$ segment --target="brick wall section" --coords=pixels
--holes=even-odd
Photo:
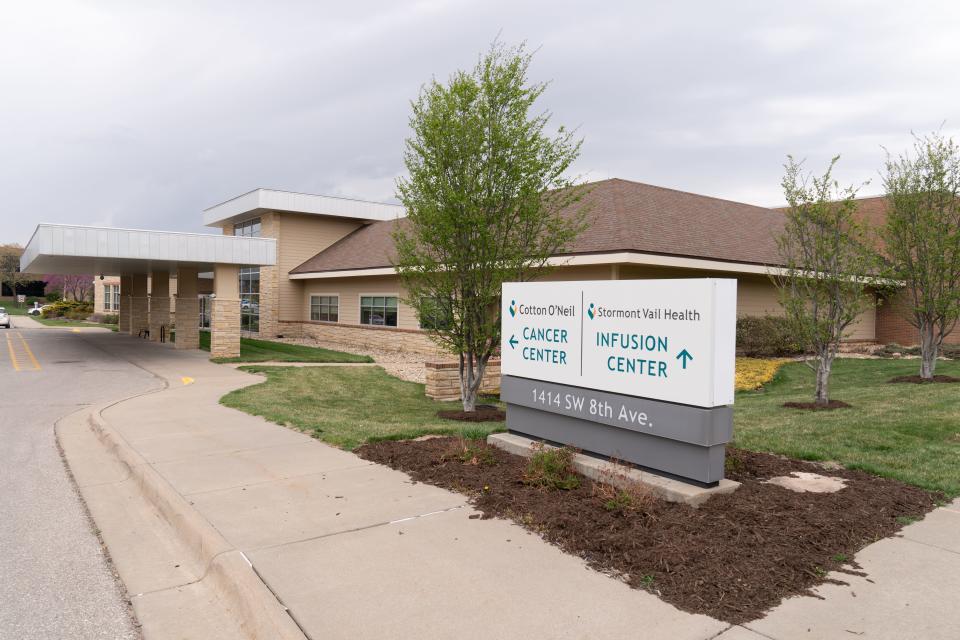
[[[240,303],[239,299],[232,300],[215,298],[211,301],[211,345],[210,354],[212,358],[229,357],[238,357],[240,353]]]
[[[311,321],[281,322],[283,335],[290,337],[306,337],[319,340],[336,342],[349,346],[354,346],[380,350],[412,353],[429,356],[444,357],[451,356],[431,341],[423,331],[390,327],[380,327]]]
[[[278,266],[260,266],[260,289],[259,308],[260,316],[259,335],[266,338],[274,338],[279,333],[278,322],[278,288],[279,270]],[[261,220],[261,237],[276,238],[280,244],[279,223],[277,215],[273,213],[268,213],[260,216]]]
[[[436,400],[447,401],[461,400],[461,393],[459,375],[459,364],[455,362],[426,362],[425,366],[426,380],[426,395]],[[480,393],[499,393],[501,376],[501,365],[499,360],[490,360],[485,371]]]
[[[174,305],[174,311],[177,329],[175,345],[176,349],[199,349],[199,300],[195,298],[176,298]]]
[[[165,339],[169,339],[169,334],[171,323],[171,299],[168,297],[150,297],[149,316],[150,341],[159,342],[161,338],[162,328],[165,328]]]
[[[883,300],[877,311],[877,342],[881,344],[895,343],[904,346],[917,346],[919,342],[919,334],[917,328],[913,326],[906,320],[905,312],[909,305],[906,291],[902,291]],[[944,339],[944,344],[960,344],[960,325]]]
[[[118,323],[118,333],[130,334],[131,318],[130,319],[131,312],[131,304],[129,295],[121,295],[119,300]]]
[[[130,333],[135,336],[145,329],[149,329],[149,297],[135,297],[131,296]]]

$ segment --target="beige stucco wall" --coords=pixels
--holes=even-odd
[[[295,320],[302,319],[304,314],[302,281],[290,280],[286,275],[293,269],[359,227],[360,223],[355,221],[296,214],[279,214],[278,257],[278,271],[284,275],[278,287],[279,305],[279,316],[281,320]],[[305,312],[309,315],[309,305]]]
[[[379,296],[396,296],[401,299],[406,294],[396,276],[362,276],[364,277],[319,279],[303,281],[300,305],[302,310],[298,320],[309,320],[310,305],[309,301],[310,295],[339,296],[339,322],[346,324],[359,324],[360,317],[359,308],[360,297],[368,295]],[[414,310],[403,303],[402,299],[398,303],[398,328],[419,329],[419,324]]]
[[[340,324],[359,324],[359,298],[363,295],[396,295],[402,298],[404,293],[396,276],[363,276],[361,277],[303,280],[299,298],[300,306],[299,320],[309,320],[309,299],[311,295],[337,295],[340,300]],[[730,274],[676,268],[654,267],[631,265],[593,265],[589,266],[558,267],[541,279],[550,281],[663,278],[715,277],[730,277]],[[776,288],[768,277],[760,275],[739,275],[738,280],[738,315],[776,315],[782,313]],[[876,310],[872,308],[864,312],[850,330],[847,340],[874,340],[876,330]],[[415,312],[401,301],[398,314],[398,328],[419,329]]]
[[[288,278],[290,271],[360,226],[360,222],[329,217],[281,212],[265,212],[258,216],[261,220],[261,237],[271,237],[277,240],[277,266],[260,268],[260,334],[265,337],[271,337],[284,332],[279,322],[301,320],[303,316],[303,283]],[[224,235],[234,235],[234,222],[221,227]]]

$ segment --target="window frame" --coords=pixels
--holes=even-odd
[[[261,237],[262,231],[262,220],[260,216],[256,216],[233,224],[233,235],[236,237]],[[249,229],[249,233],[244,232]],[[254,227],[256,227],[255,232],[254,234]]]
[[[308,293],[308,320],[312,322],[321,322],[340,323],[340,301],[341,297],[339,293],[315,292]],[[313,298],[332,298],[336,300],[336,320],[324,320],[319,318],[315,320],[313,317]]]
[[[418,314],[418,325],[420,329],[427,331],[441,331],[450,329],[453,325],[453,313],[452,308],[447,310],[450,312],[447,321],[446,326],[439,326],[429,327],[424,325],[424,319],[422,314]],[[428,298],[436,300],[441,299],[436,296],[421,296],[421,311],[423,307],[422,301]],[[436,304],[437,309],[441,307],[441,304]]]
[[[401,316],[400,311],[400,297],[398,293],[395,292],[391,293],[360,293],[357,297],[357,301],[358,317],[357,315],[358,324],[365,327],[376,327],[399,328]],[[362,312],[363,306],[362,302],[363,298],[378,298],[376,297],[391,298],[395,298],[397,302],[396,314],[397,320],[395,325],[390,325],[386,324],[386,318],[384,314],[384,324],[380,325],[376,324],[362,322]],[[384,311],[388,308],[384,305]]]

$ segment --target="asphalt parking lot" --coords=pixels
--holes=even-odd
[[[23,317],[14,317],[12,329],[0,329],[0,511],[0,576],[0,638],[32,639],[37,638],[120,639],[140,637],[127,603],[61,458],[54,432],[57,419],[90,404],[147,390],[160,385],[152,374],[102,351],[87,340],[88,332],[59,328],[48,328]]]

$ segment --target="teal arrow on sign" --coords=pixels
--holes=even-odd
[[[515,335],[511,335],[511,337],[509,341],[508,341],[512,348],[516,349],[515,348],[518,343],[518,341],[515,337]]]
[[[688,361],[694,359],[692,355],[684,348],[676,357],[678,359],[682,359],[682,368],[686,370]]]

